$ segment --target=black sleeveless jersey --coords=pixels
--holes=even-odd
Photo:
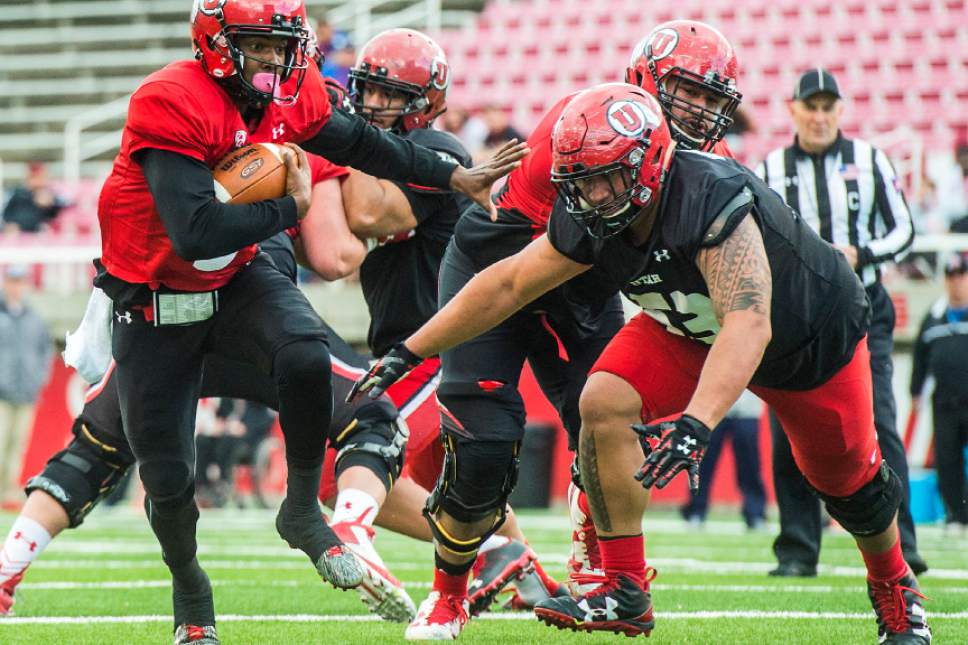
[[[866,334],[870,315],[866,292],[842,255],[823,240],[762,181],[735,161],[700,152],[679,151],[675,156],[665,182],[657,222],[647,242],[637,247],[632,244],[628,232],[605,240],[592,239],[558,203],[549,223],[549,240],[558,251],[579,263],[592,264],[623,285],[622,292],[671,333],[711,345],[720,329],[704,279],[695,262],[701,247],[719,245],[747,215],[753,217],[762,234],[772,273],[771,339],[751,384],[790,390],[811,389],[820,385],[851,360],[856,343]],[[722,214],[727,224],[714,233],[709,227]]]
[[[361,285],[371,318],[367,341],[375,356],[382,356],[395,344],[405,339],[426,322],[437,311],[437,282],[440,263],[461,212],[472,202],[461,193],[396,182],[408,199],[418,223],[415,229],[380,241],[380,245],[368,254],[360,269]],[[404,137],[434,150],[444,159],[456,161],[467,168],[471,166],[470,156],[455,136],[431,128],[409,131]]]

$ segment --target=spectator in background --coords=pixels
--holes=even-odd
[[[62,208],[66,207],[66,201],[56,195],[50,187],[46,163],[36,161],[28,164],[25,185],[14,188],[3,212],[3,227],[5,233],[28,232],[38,232],[49,222],[55,218]]]
[[[525,138],[511,125],[509,112],[502,107],[495,105],[488,105],[483,109],[481,117],[487,128],[487,133],[484,140],[484,150],[481,154],[486,157],[491,155],[496,149],[512,139],[524,140]]]
[[[26,441],[34,415],[35,402],[49,375],[52,352],[51,340],[46,323],[25,302],[28,272],[24,265],[12,265],[6,269],[3,285],[3,299],[0,303],[0,501],[6,509],[19,508],[20,489],[19,480]]]
[[[724,136],[729,148],[737,159],[743,159],[746,155],[744,149],[744,141],[745,135],[753,130],[751,121],[745,109],[740,107],[733,113],[733,122]]]
[[[483,147],[488,134],[488,127],[482,119],[461,107],[449,106],[437,122],[443,130],[452,134],[458,138],[472,157],[476,156]]]
[[[838,127],[844,106],[836,79],[829,71],[814,67],[800,76],[788,107],[796,132],[793,144],[773,150],[755,171],[823,239],[841,251],[862,282],[871,305],[871,321],[867,339],[873,383],[874,423],[882,456],[902,481],[903,499],[897,512],[903,556],[917,576],[928,568],[917,550],[916,533],[910,512],[907,457],[897,429],[895,400],[892,382],[895,311],[890,296],[881,282],[881,266],[906,256],[914,239],[913,223],[895,171],[886,155],[865,141],[845,138]],[[780,566],[769,573],[778,576],[815,576],[821,538],[820,501],[812,494],[795,461],[788,441],[775,416],[772,420],[774,481],[780,515],[780,533],[773,545]]]
[[[349,69],[355,64],[356,52],[348,33],[342,30],[336,30],[324,17],[318,21],[316,32],[319,50],[323,54],[324,58],[321,68],[322,75],[338,81],[343,87],[347,86]]]
[[[968,233],[968,140],[963,139],[956,144],[954,152],[954,162],[937,178],[934,192],[935,204],[931,214],[940,220],[950,232]]]
[[[705,520],[708,508],[710,489],[721,452],[727,438],[732,437],[737,483],[742,495],[742,515],[749,530],[761,529],[765,521],[766,494],[761,472],[758,435],[759,418],[763,409],[762,401],[749,391],[744,391],[723,420],[711,435],[710,442],[699,468],[700,490],[680,509],[684,519],[691,523],[702,524]]]
[[[932,398],[936,466],[940,492],[946,509],[946,523],[949,528],[960,527],[962,532],[968,532],[968,490],[966,486],[964,449],[968,444],[968,250],[952,255],[945,267],[945,297],[936,302],[924,317],[915,343],[910,390],[913,410],[919,408],[926,378],[932,376],[935,382]]]

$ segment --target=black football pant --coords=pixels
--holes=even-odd
[[[126,437],[136,460],[150,506],[149,521],[162,546],[164,560],[172,570],[190,563],[195,555],[195,523],[198,515],[193,496],[195,411],[201,390],[203,357],[209,353],[247,362],[272,378],[277,392],[281,425],[286,441],[288,464],[308,469],[322,463],[333,404],[329,356],[324,325],[301,292],[261,253],[219,291],[219,311],[208,320],[184,326],[154,326],[137,310],[121,310],[118,306],[113,335],[113,353],[116,363],[119,400]]]
[[[934,425],[935,459],[939,488],[945,507],[947,521],[968,524],[968,491],[965,474],[965,448],[968,444],[968,400],[936,401],[932,403]]]
[[[893,369],[892,351],[895,311],[886,289],[879,283],[866,289],[872,308],[872,319],[868,336],[874,396],[874,419],[878,441],[883,457],[902,481],[904,496],[899,509],[898,522],[902,549],[905,555],[917,554],[916,534],[909,504],[909,481],[907,456],[897,428],[896,407],[892,383]],[[799,562],[814,567],[818,560],[821,541],[821,521],[820,500],[814,496],[795,463],[788,439],[772,411],[770,415],[773,444],[773,477],[780,517],[780,533],[774,542],[773,549],[779,562]]]
[[[453,434],[458,444],[469,442],[491,442],[512,449],[513,443],[523,438],[525,421],[524,404],[518,389],[519,379],[525,360],[529,362],[538,383],[559,414],[568,433],[570,447],[576,447],[580,428],[579,399],[590,369],[604,348],[625,322],[619,297],[610,298],[602,310],[591,316],[579,307],[565,302],[559,291],[555,290],[489,331],[442,354],[442,379],[437,391],[438,399],[452,416],[445,414],[442,420],[443,429]],[[441,266],[439,299],[442,307],[478,272],[472,261],[452,242],[448,247]],[[470,489],[456,492],[484,503],[499,498],[504,473],[492,473],[479,482],[466,485]]]

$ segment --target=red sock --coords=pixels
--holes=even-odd
[[[535,573],[542,581],[550,595],[554,596],[558,591],[560,584],[545,572],[539,561],[534,561],[534,567]]]
[[[466,596],[467,592],[467,582],[469,571],[456,575],[449,574],[436,567],[434,573],[433,589],[445,595],[460,596]]]
[[[872,553],[861,551],[868,573],[868,578],[882,581],[899,579],[907,573],[908,566],[903,558],[900,541],[896,540],[894,544],[888,551],[880,553]]]
[[[644,545],[644,535],[639,535],[610,538],[606,537],[599,537],[599,544],[606,576],[611,579],[615,578],[621,573],[631,578],[645,589],[646,583]]]

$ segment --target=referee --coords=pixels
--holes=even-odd
[[[837,126],[844,107],[836,81],[828,71],[818,68],[805,72],[797,82],[789,108],[797,132],[792,145],[772,151],[757,168],[757,174],[825,240],[840,250],[865,285],[873,313],[868,337],[874,393],[874,417],[881,453],[903,482],[905,494],[899,512],[900,539],[905,559],[917,575],[928,569],[917,550],[916,537],[908,500],[908,469],[905,450],[896,429],[896,407],[892,384],[892,357],[895,310],[881,280],[881,264],[899,259],[910,249],[914,234],[912,220],[893,168],[886,155],[863,140],[845,138]],[[774,481],[780,515],[781,531],[773,546],[779,565],[769,575],[790,576],[815,576],[822,529],[819,500],[814,497],[796,465],[789,444],[775,416],[771,415]]]

